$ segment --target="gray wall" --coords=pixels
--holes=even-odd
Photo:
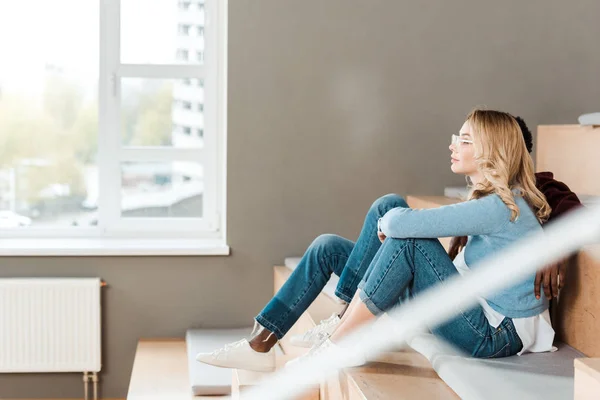
[[[465,182],[449,173],[449,135],[457,131],[470,109],[477,104],[521,114],[531,125],[574,122],[580,113],[600,110],[600,23],[600,3],[596,0],[535,0],[525,1],[433,0],[230,0],[229,49],[228,231],[232,257],[181,257],[3,258],[1,276],[100,276],[110,284],[104,299],[104,371],[101,378],[105,397],[125,397],[137,340],[141,337],[182,336],[187,328],[248,325],[272,292],[271,267],[288,255],[300,254],[318,233],[332,232],[356,238],[366,209],[375,198],[386,193],[441,194],[444,185]],[[81,395],[79,375],[12,375],[0,377],[0,397],[76,397]]]

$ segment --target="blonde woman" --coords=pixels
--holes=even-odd
[[[473,184],[469,202],[428,210],[411,210],[399,195],[386,195],[377,200],[368,211],[361,233],[356,243],[336,235],[321,235],[311,244],[294,273],[256,318],[258,332],[249,340],[243,339],[210,353],[197,354],[198,361],[217,366],[265,371],[272,370],[275,365],[274,344],[285,334],[321,291],[333,272],[341,277],[335,295],[350,304],[341,318],[335,315],[300,337],[294,337],[292,342],[301,346],[335,346],[335,342],[349,332],[404,300],[457,274],[466,272],[479,261],[518,240],[525,235],[542,229],[540,223],[548,217],[550,209],[543,195],[535,186],[532,161],[517,121],[509,114],[495,111],[475,110],[469,116],[457,135],[452,135],[451,153],[452,171],[466,176]],[[551,349],[554,334],[548,316],[548,300],[543,295],[538,299],[533,291],[534,279],[533,275],[528,279],[485,300],[476,308],[461,313],[451,321],[437,328],[434,332],[474,357],[502,357],[530,351],[546,351]],[[453,262],[436,238],[450,236],[470,236],[468,241]]]
[[[547,219],[551,211],[542,193],[536,188],[533,165],[517,122],[510,114],[496,111],[476,110],[470,114],[450,147],[453,172],[466,175],[473,187],[468,202],[427,210],[415,210],[400,207],[389,211],[379,222],[378,236],[383,243],[358,287],[358,291],[334,333],[317,346],[335,346],[335,342],[356,328],[396,305],[407,289],[412,296],[455,275],[467,273],[469,268],[526,235],[542,230],[541,223]],[[434,329],[433,333],[473,357],[484,358],[506,357],[528,351],[551,351],[554,335],[547,312],[548,302],[545,297],[537,298],[531,289],[536,274],[532,274],[528,279],[480,301],[479,305],[473,309],[463,311],[450,321]],[[453,261],[436,238],[448,236],[469,236],[468,242]]]

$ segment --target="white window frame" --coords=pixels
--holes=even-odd
[[[122,249],[131,247],[136,249],[130,254],[143,254],[143,246],[150,247],[156,246],[156,239],[164,239],[166,243],[174,243],[174,239],[182,239],[190,248],[179,252],[175,245],[157,246],[149,254],[230,254],[226,242],[226,111],[227,19],[228,0],[205,0],[204,12],[205,16],[205,64],[172,65],[126,64],[120,62],[120,0],[98,0],[100,4],[99,107],[98,168],[99,172],[98,227],[65,227],[47,228],[29,227],[0,229],[0,238],[4,239],[4,245],[0,245],[0,255],[12,255],[10,250],[11,242],[5,239],[14,239],[18,249],[13,255],[44,255],[34,253],[33,249],[40,246],[31,246],[32,254],[26,253],[29,244],[22,239],[37,240],[50,239],[46,243],[59,241],[65,256],[70,254],[62,239],[84,239],[90,248],[107,250],[89,251],[91,255],[111,255],[110,246],[115,248],[114,254],[129,254]],[[120,99],[122,78],[204,79],[204,146],[200,148],[153,147],[122,146],[120,127]],[[121,163],[128,161],[150,161],[163,162],[182,161],[199,162],[204,168],[203,218],[169,218],[121,217]],[[74,244],[77,249],[73,255],[86,255],[80,244]],[[48,254],[57,255],[52,249],[52,245],[46,244]],[[140,246],[132,246],[132,240],[139,240]],[[104,240],[101,244],[91,242],[90,239]],[[124,245],[119,243],[127,240],[131,241]],[[106,246],[108,242],[116,244]]]

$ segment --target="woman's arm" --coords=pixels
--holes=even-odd
[[[395,208],[387,212],[379,221],[380,229],[385,236],[393,238],[434,238],[456,236],[481,235],[494,233],[502,229],[510,220],[510,211],[497,195],[489,195],[483,198],[436,208],[415,210],[408,208]]]

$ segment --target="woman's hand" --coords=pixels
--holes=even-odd
[[[382,244],[386,238],[386,236],[380,231],[377,232],[378,237],[381,242]]]

